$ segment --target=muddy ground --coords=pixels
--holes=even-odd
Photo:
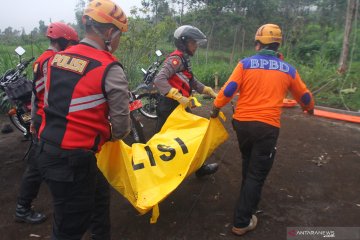
[[[160,217],[157,224],[149,224],[150,214],[140,216],[126,200],[116,192],[112,192],[111,214],[112,224],[112,240],[185,239],[197,240],[206,239],[236,239],[279,240],[286,239],[287,234],[286,227],[360,227],[360,125],[346,123],[313,117],[302,114],[298,108],[284,110],[276,160],[263,189],[262,200],[259,207],[263,212],[258,214],[259,222],[256,230],[240,238],[231,234],[233,209],[239,191],[241,178],[241,160],[236,138],[229,121],[225,123],[231,137],[207,161],[220,163],[220,170],[213,176],[200,180],[192,175],[182,183],[179,188],[160,204]],[[24,163],[21,159],[28,146],[29,142],[24,141],[20,133],[16,131],[9,134],[0,134],[0,151],[1,155],[0,166],[0,240],[50,239],[52,206],[50,195],[45,184],[42,185],[38,198],[34,202],[35,208],[44,212],[50,217],[44,224],[34,225],[15,223],[13,219],[15,205],[21,177],[24,169]],[[143,119],[147,136],[151,136],[155,121]],[[200,115],[207,116],[209,108],[209,104],[195,111]],[[223,109],[230,120],[231,109],[229,106]],[[0,116],[1,123],[6,122],[6,116]]]

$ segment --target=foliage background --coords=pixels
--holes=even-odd
[[[254,34],[259,26],[266,23],[274,23],[280,25],[284,34],[284,42],[280,50],[285,56],[285,60],[297,68],[304,81],[315,94],[317,104],[321,105],[360,111],[360,77],[358,73],[360,69],[360,32],[358,24],[359,13],[354,22],[350,48],[350,59],[347,73],[341,75],[337,73],[337,69],[343,40],[347,0],[304,0],[300,1],[280,0],[271,0],[267,1],[257,0],[142,0],[142,7],[132,9],[129,19],[129,30],[121,39],[121,47],[116,54],[124,66],[132,89],[142,81],[141,67],[146,68],[155,58],[155,50],[160,48],[166,55],[173,50],[172,35],[177,26],[187,24],[194,25],[202,30],[208,36],[208,43],[206,47],[200,48],[192,59],[195,75],[207,85],[214,86],[214,76],[218,76],[221,84],[225,82],[240,59],[254,54]],[[46,28],[44,21],[40,21],[38,27],[28,34],[10,27],[0,31],[0,73],[16,64],[18,60],[13,50],[20,44],[27,50],[26,57],[37,56],[48,47],[48,41],[44,36]],[[84,31],[81,26],[81,14],[87,2],[83,0],[79,0],[74,12],[78,21],[73,25],[82,36]]]

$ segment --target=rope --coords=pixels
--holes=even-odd
[[[331,80],[327,82],[323,85],[318,88],[317,90],[313,91],[311,91],[313,95],[315,95],[322,91],[323,89],[332,83],[333,83],[337,80],[335,79],[331,79]]]

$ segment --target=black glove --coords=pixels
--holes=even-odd
[[[210,112],[210,117],[213,118],[217,118],[219,114],[220,108],[218,108],[215,106],[213,106],[211,111]]]

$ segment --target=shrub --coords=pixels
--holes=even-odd
[[[205,85],[213,87],[215,86],[215,76],[216,74],[219,78],[219,87],[221,87],[227,80],[231,74],[235,66],[231,66],[227,63],[223,62],[211,62],[213,63],[206,64],[194,65],[193,67],[193,71],[198,80],[205,84]]]

